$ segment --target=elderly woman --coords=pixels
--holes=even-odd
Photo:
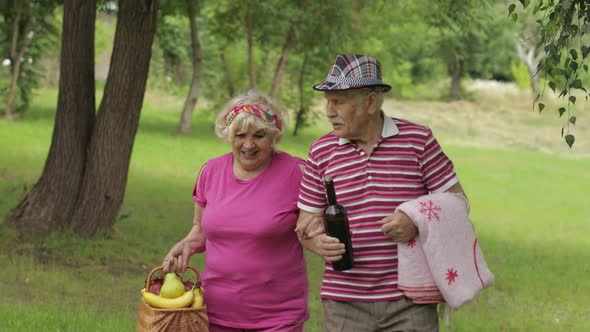
[[[304,322],[308,319],[307,298],[308,287],[305,261],[302,248],[294,231],[298,215],[297,201],[304,160],[274,149],[285,131],[284,111],[270,99],[254,91],[232,99],[220,113],[216,121],[216,134],[231,145],[231,152],[207,161],[202,167],[193,190],[195,205],[193,225],[187,236],[170,249],[163,263],[164,271],[185,272],[191,254],[204,252],[206,264],[202,278],[211,331],[302,331]]]

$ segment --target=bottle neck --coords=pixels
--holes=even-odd
[[[329,181],[325,181],[326,190],[327,194],[328,202],[329,205],[337,205],[335,189],[334,188],[334,184],[332,180],[327,180]]]

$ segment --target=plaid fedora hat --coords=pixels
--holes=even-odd
[[[384,92],[388,92],[392,86],[382,83],[381,65],[379,61],[373,57],[365,55],[339,54],[336,58],[335,62],[332,67],[324,82],[313,86],[314,89],[320,91],[330,91],[354,89],[376,86],[382,86]]]

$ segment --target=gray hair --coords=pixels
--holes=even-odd
[[[272,135],[274,144],[278,143],[282,137],[285,131],[287,117],[286,110],[268,96],[264,95],[255,90],[251,90],[246,93],[235,97],[228,102],[218,114],[215,124],[215,131],[217,136],[226,142],[232,142],[236,133],[246,131],[251,127],[257,130],[263,130]],[[228,127],[226,123],[225,117],[236,105],[248,103],[258,103],[267,106],[278,116],[281,124],[280,128],[273,127],[258,117],[245,113],[238,114]]]

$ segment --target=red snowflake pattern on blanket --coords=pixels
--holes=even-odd
[[[431,200],[428,200],[424,202],[419,202],[421,207],[419,211],[421,213],[426,216],[426,217],[429,223],[432,219],[441,220],[439,219],[440,217],[439,212],[442,210],[440,206],[435,205]]]
[[[453,269],[454,268],[449,268],[447,272],[446,278],[448,281],[448,285],[449,285],[455,282],[456,280],[454,279],[458,278],[458,271]]]
[[[407,244],[408,247],[413,248],[416,246],[416,240],[414,239],[412,239],[408,241]]]

